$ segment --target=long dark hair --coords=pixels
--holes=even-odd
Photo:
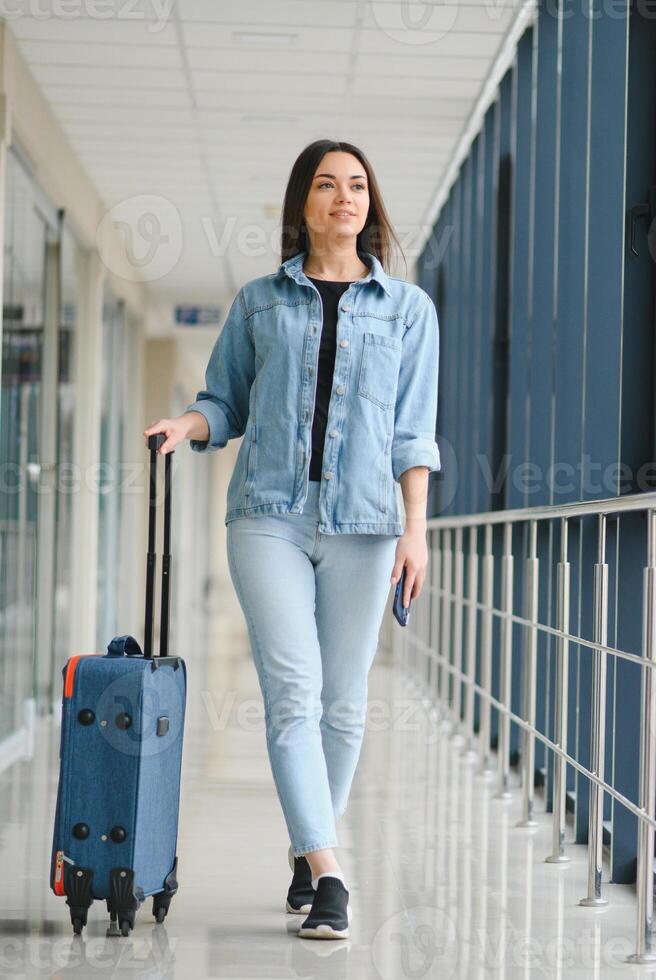
[[[303,149],[293,164],[286,189],[283,207],[281,241],[281,261],[285,261],[302,251],[309,251],[309,244],[303,218],[303,211],[316,169],[326,153],[336,151],[349,152],[359,159],[367,177],[370,201],[368,214],[364,227],[357,237],[357,250],[374,253],[388,273],[392,257],[392,240],[396,244],[405,264],[405,257],[387,215],[375,174],[364,153],[356,146],[347,142],[322,139],[313,142]]]

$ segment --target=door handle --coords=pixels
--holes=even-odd
[[[650,227],[656,213],[656,185],[652,185],[648,191],[648,202],[633,206],[630,210],[629,214],[630,238],[630,250],[636,256],[640,255],[635,243],[637,222],[643,218],[648,218]],[[648,236],[650,230],[648,227]]]

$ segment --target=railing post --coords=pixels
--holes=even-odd
[[[418,657],[421,652],[423,656],[420,678],[421,689],[420,694],[421,703],[429,718],[434,721],[438,716],[439,710],[436,700],[433,682],[433,663],[436,658],[437,654],[434,648],[435,626],[435,607],[432,601],[435,565],[432,539],[429,543],[427,571],[422,594],[425,598],[418,604],[414,620],[415,642]]]
[[[485,552],[483,558],[482,593],[483,607],[481,625],[481,687],[486,694],[491,695],[492,689],[492,620],[494,572],[494,558],[492,544],[493,527],[488,523],[485,527]],[[480,763],[479,772],[484,775],[491,774],[491,705],[488,699],[481,696],[480,705],[479,756]]]
[[[463,550],[463,528],[459,525],[455,531],[454,566],[454,593],[455,597],[454,608],[453,637],[454,665],[456,672],[453,676],[453,708],[454,734],[460,734],[462,706],[462,641],[464,561]]]
[[[537,632],[539,569],[539,560],[537,556],[537,520],[531,519],[529,523],[529,549],[524,568],[524,593],[525,619],[529,620],[529,625],[525,627],[524,637],[523,678],[523,717],[531,727],[535,729],[536,715]],[[522,762],[523,815],[517,826],[530,828],[538,825],[534,818],[535,743],[534,732],[523,729]]]
[[[638,820],[637,858],[637,923],[636,952],[628,958],[631,963],[646,963],[656,961],[656,952],[654,948],[653,889],[654,827],[642,820]],[[641,666],[641,683],[640,807],[648,818],[654,819],[656,812],[656,668],[652,666]],[[643,571],[643,605],[642,630],[643,658],[653,664],[656,659],[656,510],[647,510],[647,564]]]
[[[588,894],[579,904],[586,907],[600,907],[609,904],[601,895],[601,886],[603,847],[603,814],[604,794],[601,786],[591,780],[589,790],[588,873]],[[591,754],[590,771],[600,779],[604,779],[605,759],[606,696],[606,651],[596,648],[591,651],[593,668],[591,718]],[[598,560],[594,568],[594,603],[593,642],[607,645],[608,589],[608,566],[605,560],[606,514],[598,514]]]
[[[466,741],[463,753],[475,757],[474,738],[474,687],[476,674],[477,614],[476,604],[478,597],[478,528],[475,524],[470,527],[467,578],[467,594],[469,601],[467,608],[466,668],[465,713],[465,729]]]
[[[423,700],[425,707],[430,706],[431,700],[431,603],[426,601],[426,596],[429,592],[432,579],[432,565],[431,554],[429,549],[425,581],[421,601],[417,603],[414,626],[417,639],[418,654],[421,653],[423,658],[422,669],[422,686],[424,690]]]
[[[504,617],[501,621],[500,630],[500,700],[506,709],[511,710],[512,652],[512,640],[513,624],[509,618]],[[510,756],[510,717],[503,712],[499,712],[498,769],[498,785],[497,798],[506,799],[511,797],[509,782]],[[504,546],[501,566],[501,609],[506,614],[511,615],[513,610],[513,589],[514,557],[512,551],[512,522],[504,524]]]
[[[435,529],[431,538],[431,559],[429,568],[430,574],[429,590],[430,600],[430,619],[428,681],[429,693],[438,701],[439,660],[439,643],[441,598],[439,593],[441,576],[441,539],[442,531],[438,528]]]
[[[441,713],[445,720],[448,718],[450,698],[450,673],[446,665],[450,663],[451,637],[451,613],[452,569],[451,529],[445,529],[442,553],[442,595],[441,618],[441,639],[440,643],[441,651],[438,690],[438,697],[441,708]]]
[[[570,859],[564,852],[564,840],[566,809],[566,760],[558,754],[554,756],[554,770],[552,852],[546,859],[547,863],[561,864],[568,863]],[[567,752],[568,712],[568,660],[569,642],[568,638],[558,636],[556,647],[555,730],[555,742],[563,752]],[[557,569],[557,629],[565,634],[569,633],[570,575],[570,564],[568,560],[568,522],[566,518],[561,518],[560,548],[561,554]]]

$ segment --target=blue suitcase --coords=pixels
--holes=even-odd
[[[181,768],[186,695],[186,665],[181,657],[168,655],[170,570],[171,452],[165,458],[164,545],[163,552],[160,649],[158,657],[152,655],[155,555],[157,452],[166,437],[162,433],[149,438],[150,460],[149,528],[146,582],[146,607],[144,651],[133,636],[114,637],[105,654],[83,654],[72,656],[64,667],[59,779],[49,884],[56,895],[66,897],[75,934],[80,934],[87,923],[87,911],[95,899],[105,899],[110,918],[109,935],[128,935],[134,926],[136,910],[147,897],[153,896],[153,916],[162,923],[177,888],[177,843]]]

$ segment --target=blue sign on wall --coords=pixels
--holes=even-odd
[[[220,325],[221,308],[217,306],[185,305],[178,305],[175,309],[175,323],[188,326],[199,325],[205,326],[210,325]]]

